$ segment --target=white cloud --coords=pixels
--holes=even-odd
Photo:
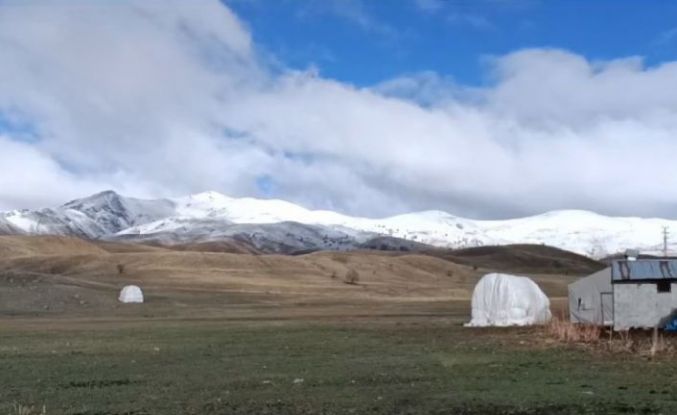
[[[447,0],[414,0],[415,7],[422,12],[429,15],[443,16],[446,23],[459,26],[467,26],[479,30],[494,30],[496,28],[487,15],[499,9],[504,9],[506,5],[501,2],[483,0],[479,1],[464,3],[451,2]]]
[[[428,107],[433,106],[441,106],[445,104],[450,104],[455,101],[472,102],[477,102],[482,96],[482,91],[478,89],[460,85],[454,81],[451,77],[444,76],[432,71],[424,71],[418,73],[403,75],[385,81],[371,88],[376,92],[383,95],[391,97],[414,101],[422,106]]]
[[[397,35],[395,28],[376,18],[369,13],[366,8],[363,0],[308,0],[297,10],[297,16],[302,18],[331,15],[338,18],[355,25],[365,32],[373,33],[390,38]]]
[[[84,176],[105,172],[124,171],[164,188],[167,183],[181,191],[193,188],[199,179],[210,177],[203,185],[218,186],[234,182],[233,174],[223,174],[225,166],[237,159],[237,155],[228,152],[220,142],[218,121],[222,101],[234,98],[240,89],[260,81],[262,70],[256,61],[249,34],[229,10],[216,1],[165,2],[151,1],[123,2],[108,1],[94,2],[78,1],[11,3],[0,5],[0,49],[6,58],[0,61],[0,111],[19,110],[33,121],[42,139],[34,146],[54,158],[72,166]]]
[[[494,30],[495,28],[494,24],[486,17],[478,14],[457,12],[453,12],[447,16],[447,21],[452,24],[469,26],[476,29],[483,30]]]
[[[414,0],[414,4],[421,10],[428,13],[432,13],[441,10],[444,6],[443,0]]]
[[[653,47],[662,47],[671,44],[677,37],[677,27],[673,27],[660,33],[652,43]]]
[[[228,8],[217,1],[68,1],[0,2],[0,113],[17,113],[30,122],[39,140],[26,142],[20,131],[5,131],[0,140],[0,161],[4,170],[0,185],[0,208],[43,206],[110,187],[136,195],[167,195],[214,189],[234,195],[256,195],[260,178],[273,183],[276,195],[317,208],[330,208],[366,215],[382,215],[427,207],[476,216],[507,216],[560,208],[590,208],[609,213],[675,216],[677,177],[673,174],[672,155],[677,153],[677,98],[671,93],[677,86],[677,63],[646,68],[638,57],[597,63],[561,50],[532,49],[490,59],[494,83],[482,89],[461,87],[447,77],[430,72],[399,77],[366,90],[321,77],[315,72],[271,71],[262,62],[248,30]]]
[[[18,142],[0,134],[0,164],[3,172],[0,176],[0,210],[6,210],[18,207],[27,208],[38,208],[47,206],[54,202],[56,196],[60,202],[80,197],[84,194],[94,193],[111,186],[117,187],[124,191],[137,192],[141,190],[140,184],[133,181],[120,172],[112,172],[105,177],[94,175],[87,177],[80,177],[67,169],[47,153],[41,151],[28,143]]]

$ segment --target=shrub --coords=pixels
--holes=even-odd
[[[349,269],[346,274],[344,278],[344,282],[347,284],[353,285],[357,285],[360,279],[359,273],[355,270],[353,269]]]
[[[553,318],[545,328],[547,334],[556,341],[581,345],[591,350],[604,351],[614,353],[627,353],[634,354],[651,359],[656,358],[660,355],[674,355],[675,349],[674,342],[668,341],[656,327],[652,331],[644,330],[638,330],[613,332],[614,329],[591,325],[575,324],[561,318]]]
[[[117,267],[118,274],[120,275],[124,274],[125,270],[125,265],[123,264],[117,264],[116,269]]]

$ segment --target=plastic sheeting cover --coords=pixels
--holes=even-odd
[[[144,301],[143,293],[139,287],[134,285],[128,285],[123,288],[120,293],[118,298],[120,302],[125,303],[143,303]]]
[[[482,277],[475,287],[472,298],[472,320],[465,326],[474,327],[499,326],[522,326],[547,323],[551,317],[549,300],[536,283],[527,277],[516,276],[507,274],[491,273]]]

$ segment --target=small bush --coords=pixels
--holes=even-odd
[[[357,285],[360,279],[359,273],[355,270],[353,269],[349,269],[346,274],[344,278],[344,282],[347,284],[353,285]]]
[[[125,265],[123,264],[117,264],[116,268],[118,272],[119,276],[120,275],[124,274],[125,270]]]

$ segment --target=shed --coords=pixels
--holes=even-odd
[[[608,267],[570,284],[568,288],[570,322],[599,325],[613,325],[613,291],[611,281],[611,267]]]
[[[636,259],[628,257],[624,259],[611,261],[611,266],[579,280],[569,285],[569,312],[571,322],[578,323],[613,326],[614,330],[626,330],[632,328],[663,328],[677,316],[677,259]]]
[[[619,330],[624,330],[632,328],[643,328],[664,327],[674,316],[677,306],[677,259],[639,259],[634,261],[628,260],[620,260],[612,262],[611,275],[613,289],[614,329]]]

